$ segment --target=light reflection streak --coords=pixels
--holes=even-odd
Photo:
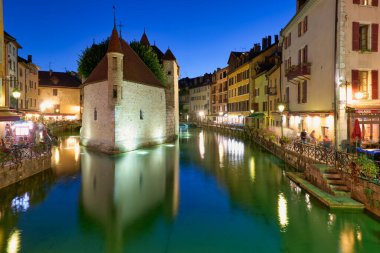
[[[21,235],[20,231],[16,230],[11,234],[11,235],[8,241],[7,249],[7,253],[15,253],[19,252],[20,248],[20,240]]]
[[[340,247],[341,251],[340,252],[348,253],[352,253],[354,252],[355,240],[354,232],[353,230],[348,228],[344,228],[341,232],[340,237]]]
[[[205,157],[205,148],[204,137],[204,133],[202,130],[199,135],[199,150],[202,161]]]
[[[311,211],[312,207],[312,205],[310,199],[310,195],[306,193],[305,196],[305,200],[308,211]]]
[[[11,206],[14,212],[18,213],[21,212],[25,212],[29,209],[30,205],[30,198],[28,193],[23,194],[25,195],[19,197],[15,197],[12,201]]]
[[[289,223],[288,213],[287,206],[287,201],[283,193],[280,193],[278,199],[278,216],[281,229],[282,233],[285,230]]]
[[[254,181],[255,183],[255,176],[256,178],[255,171],[255,161],[254,157],[251,157],[250,160],[249,169],[250,173],[250,177],[253,183]]]

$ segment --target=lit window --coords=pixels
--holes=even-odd
[[[363,93],[366,96],[364,97],[368,96],[368,71],[359,71],[359,91]]]

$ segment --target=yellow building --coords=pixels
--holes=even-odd
[[[80,101],[81,81],[75,72],[61,72],[43,71],[39,71],[39,87],[38,91],[39,97],[39,107],[45,118],[57,120],[75,120],[80,119]]]
[[[278,105],[282,102],[281,97],[282,96],[281,91],[281,64],[280,57],[273,68],[266,72],[266,76],[268,84],[267,92],[268,96],[268,109],[269,113],[268,124],[270,128],[275,128],[278,130],[281,126],[281,115],[278,110]]]
[[[38,95],[38,73],[39,69],[32,61],[32,57],[33,56],[29,55],[27,60],[21,57],[18,57],[18,88],[21,94],[18,103],[19,103],[18,108],[23,111],[28,112],[35,112],[39,110]]]
[[[0,106],[4,106],[5,104],[5,76],[6,78],[5,69],[5,59],[6,61],[5,54],[4,35],[4,28],[3,9],[3,1],[1,0],[0,3]]]
[[[244,123],[244,118],[250,114],[250,108],[249,104],[250,98],[249,92],[250,76],[250,72],[249,53],[245,52],[231,52],[230,57],[228,61],[229,68],[228,79],[228,121],[231,123],[236,123],[240,124]]]

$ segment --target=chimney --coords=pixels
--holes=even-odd
[[[29,63],[32,63],[32,55],[28,55],[27,58]]]
[[[270,36],[266,37],[268,38],[268,46],[269,48],[272,44],[272,37]]]
[[[258,43],[254,45],[254,52],[260,52],[261,50],[260,44]]]
[[[279,40],[279,36],[277,35],[275,35],[275,43],[278,44]]]
[[[262,40],[262,50],[265,50],[267,47],[267,41],[268,41],[266,37],[265,36]]]

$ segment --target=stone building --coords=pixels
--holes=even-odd
[[[38,103],[39,103],[38,107],[45,118],[57,120],[71,120],[80,119],[80,91],[81,81],[75,72],[70,72],[39,71],[38,97],[39,97]]]
[[[351,136],[355,119],[359,120],[363,134],[363,141],[374,142],[379,142],[380,130],[380,105],[378,83],[378,73],[380,66],[380,56],[378,50],[378,28],[380,21],[380,11],[377,0],[341,0],[337,1],[321,0],[297,0],[297,10],[295,15],[281,32],[283,53],[282,76],[284,83],[283,92],[285,100],[288,104],[288,116],[285,125],[297,131],[304,129],[309,132],[315,130],[318,137],[328,136],[331,140],[336,138],[335,144],[337,149],[344,139],[352,142]]]
[[[173,139],[178,135],[179,128],[178,115],[178,84],[179,68],[172,52],[168,49],[161,59],[164,70],[167,77],[167,82],[162,84],[129,45],[126,41],[120,38],[115,26],[110,39],[107,53],[84,83],[84,100],[81,136],[81,145],[106,153],[119,153],[131,151],[148,145],[160,144]]]
[[[18,101],[19,105],[18,106],[19,110],[27,111],[33,111],[35,112],[39,110],[38,95],[39,84],[38,86],[39,79],[38,76],[39,67],[32,62],[32,57],[33,56],[29,55],[27,60],[21,57],[18,57],[18,88],[21,94],[21,96]]]

